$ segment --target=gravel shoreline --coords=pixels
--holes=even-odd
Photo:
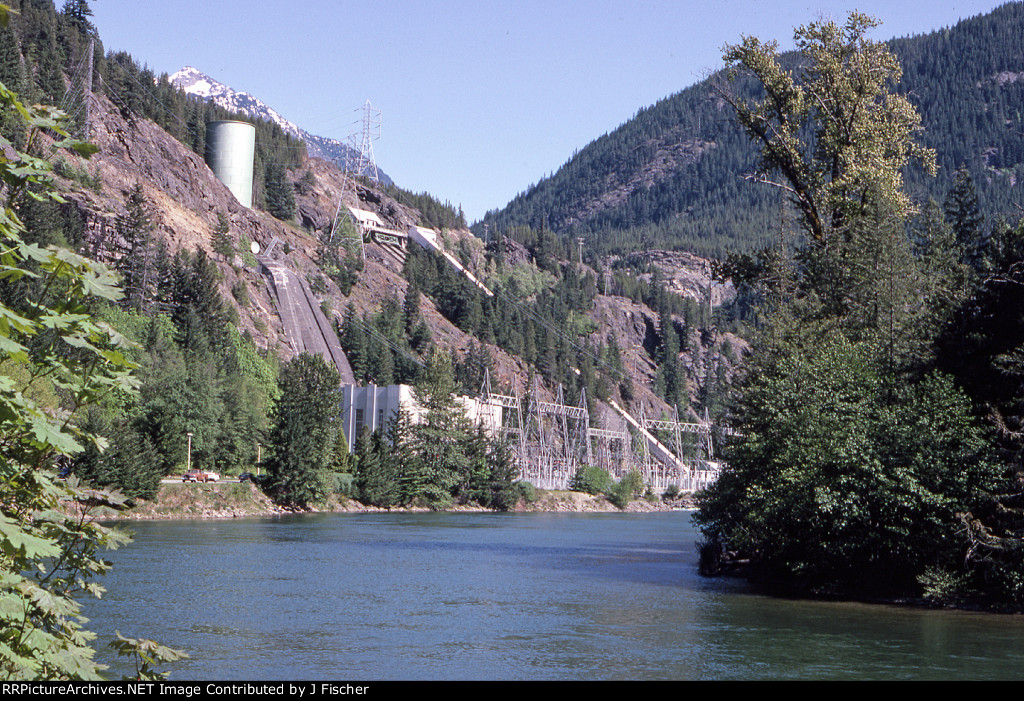
[[[139,501],[134,507],[115,516],[114,520],[209,519],[221,519],[272,516],[300,513],[411,513],[432,511],[425,507],[406,507],[384,508],[364,505],[354,500],[346,500],[308,509],[288,509],[275,504],[254,485],[233,483],[199,484],[163,484],[157,498],[152,501]],[[641,499],[630,502],[625,509],[618,509],[604,497],[579,492],[538,490],[537,500],[529,504],[522,502],[513,510],[518,512],[613,513],[642,513],[668,511],[693,508],[693,495],[682,495],[676,499],[651,501]],[[448,512],[494,512],[480,506],[458,505],[442,510]]]

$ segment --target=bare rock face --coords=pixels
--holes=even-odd
[[[712,281],[711,259],[700,257],[688,252],[653,249],[636,253],[631,256],[650,263],[658,268],[668,289],[680,296],[707,303],[710,290],[712,306],[719,306],[733,299],[736,293],[731,281],[724,284]],[[640,277],[650,280],[650,274]]]
[[[518,263],[527,263],[531,262],[531,256],[527,248],[522,244],[508,237],[502,237],[506,262],[510,265],[514,265]]]
[[[401,301],[407,289],[401,263],[376,244],[366,244],[364,269],[346,297],[318,266],[322,243],[330,234],[342,203],[376,213],[389,228],[404,231],[419,222],[419,213],[363,181],[353,183],[332,164],[313,157],[287,176],[295,186],[297,213],[295,222],[281,222],[265,212],[243,207],[207,167],[203,159],[151,122],[141,119],[129,122],[105,99],[99,98],[92,139],[101,150],[92,160],[75,166],[97,177],[99,186],[62,178],[60,187],[85,222],[85,253],[115,264],[125,247],[118,237],[117,219],[124,214],[129,191],[141,184],[156,235],[170,251],[203,249],[221,271],[220,296],[238,312],[240,329],[249,332],[259,344],[287,358],[294,352],[283,337],[278,314],[264,278],[258,273],[250,247],[254,242],[263,252],[276,240],[273,254],[320,290],[318,296],[332,321],[339,321],[350,303],[360,315],[375,313],[388,296]],[[597,326],[590,340],[593,345],[613,337],[622,352],[627,380],[612,389],[613,398],[650,417],[672,412],[654,392],[659,319],[650,308],[622,297],[598,296],[590,316]],[[641,253],[657,266],[673,292],[703,301],[710,286],[710,262],[687,254],[662,250]],[[742,357],[743,342],[727,335],[697,333],[684,351],[691,396],[695,396],[703,379],[727,357]],[[522,360],[493,345],[488,347],[496,369],[491,384],[495,392],[526,394],[531,370]],[[476,340],[450,323],[425,296],[419,305],[436,344],[463,358]],[[482,242],[466,230],[440,232],[445,248],[482,279],[486,273]],[[213,251],[213,232],[221,215],[227,219],[234,251],[225,256]],[[507,237],[504,241],[505,261],[510,265],[531,263],[528,250]],[[729,293],[729,286],[715,285],[711,303],[718,305]],[[612,427],[619,417],[604,405],[597,412]],[[243,307],[231,292],[245,287],[247,302]],[[620,387],[629,386],[627,403]]]
[[[262,279],[256,272],[249,248],[254,241],[264,250],[275,237],[287,241],[296,239],[290,228],[265,213],[243,207],[205,164],[203,159],[152,122],[140,118],[128,122],[106,98],[97,98],[93,131],[90,138],[100,149],[92,159],[73,166],[99,180],[89,186],[67,178],[60,183],[63,193],[85,222],[83,252],[109,264],[116,264],[124,249],[117,230],[117,219],[124,214],[129,192],[140,185],[156,240],[163,242],[171,256],[177,251],[203,249],[222,271],[221,296],[230,304],[236,304],[240,326],[265,347],[277,347],[279,321]],[[226,259],[212,251],[213,232],[222,214],[228,221],[235,252]],[[236,303],[230,289],[240,283],[248,286],[249,305],[244,308]]]
[[[307,202],[303,202],[297,205],[297,219],[304,228],[311,231],[320,231],[329,230],[332,224],[332,220],[326,212]]]
[[[657,372],[656,358],[659,351],[660,339],[658,314],[647,306],[624,297],[597,295],[594,308],[588,316],[595,322],[601,337],[592,340],[605,342],[612,337],[621,351],[625,370],[633,384],[633,410],[652,416],[671,413],[672,409],[656,395],[653,388]],[[688,392],[691,403],[695,404],[703,386],[709,381],[731,380],[740,367],[743,356],[749,351],[749,344],[738,336],[713,329],[699,329],[693,328],[679,356],[686,370]],[[661,270],[668,289],[683,297],[695,299],[706,304],[710,277],[710,261],[688,253],[651,250],[642,254]],[[717,306],[736,294],[730,283],[724,285],[716,283],[713,289],[712,303]],[[684,319],[673,318],[681,326]]]

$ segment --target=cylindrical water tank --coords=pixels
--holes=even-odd
[[[215,121],[207,123],[206,146],[206,162],[218,179],[228,187],[240,203],[248,208],[252,207],[253,172],[255,147],[255,127],[251,124],[238,121]]]

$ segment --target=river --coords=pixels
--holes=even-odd
[[[666,679],[1014,679],[1024,677],[1024,617],[763,597],[733,580],[699,578],[696,572],[696,533],[686,512],[643,514],[457,513],[325,514],[223,521],[158,521],[129,523],[136,542],[106,556],[116,566],[103,582],[108,591],[102,600],[85,602],[102,660],[121,671],[104,646],[117,629],[126,636],[151,638],[188,652],[190,659],[167,665],[172,680],[455,679],[459,680]]]

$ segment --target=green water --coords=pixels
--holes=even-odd
[[[328,514],[269,519],[132,523],[135,543],[109,555],[116,567],[104,582],[110,593],[85,611],[103,642],[117,630],[128,636],[152,638],[187,651],[192,658],[170,666],[172,680],[384,679],[1013,679],[1024,677],[1024,617],[906,609],[871,605],[783,600],[754,595],[740,582],[702,579],[696,573],[696,535],[685,512],[649,514]]]

